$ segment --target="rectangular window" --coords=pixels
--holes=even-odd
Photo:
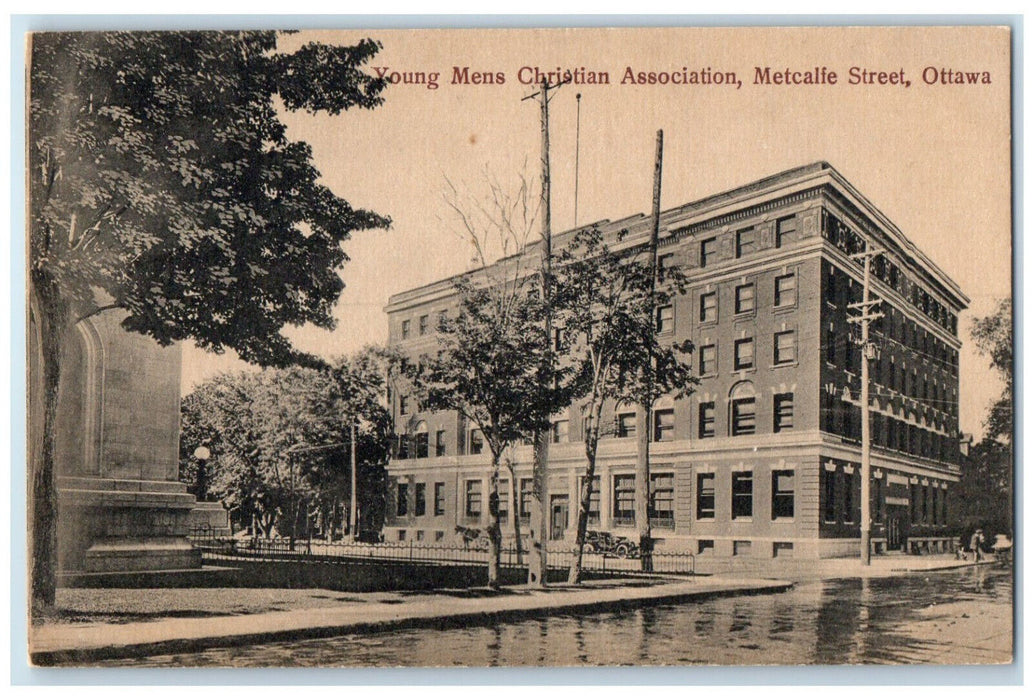
[[[654,442],[672,441],[674,438],[674,432],[675,422],[674,409],[664,409],[654,411]]]
[[[423,516],[426,512],[426,483],[417,483],[415,486],[415,493],[414,512],[415,516]]]
[[[732,435],[737,436],[754,434],[756,429],[756,403],[754,397],[734,399],[731,406],[732,430]]]
[[[753,476],[752,472],[732,472],[732,516],[734,519],[739,518],[751,518],[753,515]]]
[[[445,514],[445,482],[436,482],[434,486],[434,516],[440,516]]]
[[[715,516],[715,475],[712,473],[702,473],[697,475],[697,484],[696,515],[697,519],[713,519]]]
[[[715,436],[715,402],[702,402],[699,406],[699,427],[698,434],[699,438],[711,438]]]
[[[650,499],[649,503],[651,524],[663,528],[673,528],[675,515],[674,474],[669,473],[650,474]]]
[[[701,293],[700,300],[699,319],[700,323],[712,323],[717,321],[718,315],[718,301],[717,292]]]
[[[792,273],[785,275],[775,277],[774,292],[774,307],[780,307],[790,306],[796,303],[796,275]]]
[[[779,432],[793,428],[794,398],[793,393],[783,393],[774,395],[773,414],[773,432]]]
[[[792,240],[797,229],[796,217],[790,216],[778,220],[776,224],[776,228],[775,245],[777,248]]]
[[[498,486],[498,510],[501,523],[505,523],[509,516],[510,494],[510,486],[509,481],[504,480],[500,480]]]
[[[827,332],[825,341],[826,357],[827,362],[836,365],[837,345],[837,338],[835,330],[835,323],[831,321]]]
[[[552,443],[567,443],[569,440],[569,420],[558,420],[553,422],[552,429]]]
[[[588,511],[588,524],[598,526],[600,523],[600,477],[594,476],[592,480],[590,497]],[[584,487],[586,478],[582,477],[581,482]]]
[[[532,478],[522,478],[520,481],[520,496],[519,500],[520,514],[520,518],[527,519],[531,517],[530,508],[534,493],[534,482]]]
[[[665,305],[657,308],[656,313],[656,331],[660,334],[669,334],[674,332],[674,309],[672,305]]]
[[[700,246],[700,266],[705,267],[714,262],[716,258],[717,248],[717,238],[710,238],[701,241]]]
[[[824,468],[822,473],[824,481],[824,486],[823,493],[824,497],[823,504],[823,516],[824,522],[831,523],[836,522],[836,472]]]
[[[469,454],[475,455],[477,454],[481,454],[484,448],[484,439],[482,431],[479,429],[475,428],[470,430],[469,435]]]
[[[405,395],[400,395],[399,400],[399,411],[400,415],[407,415],[409,412],[409,397]]]
[[[419,327],[419,335],[426,335],[429,329],[429,319],[428,315],[423,315],[419,317],[418,327]]]
[[[427,432],[420,432],[415,435],[415,456],[418,458],[424,458],[428,457],[428,440],[429,436]]]
[[[754,343],[753,338],[744,338],[734,342],[734,369],[739,370],[748,369],[754,367]]]
[[[749,556],[751,552],[751,541],[737,540],[733,542],[733,556]]]
[[[617,418],[617,437],[622,438],[630,438],[635,437],[636,431],[636,413],[620,413]]]
[[[482,511],[482,484],[481,480],[466,480],[465,503],[465,513],[468,518],[480,518]]]
[[[398,483],[397,486],[396,513],[399,517],[408,515],[408,483]]]
[[[625,526],[634,524],[635,518],[634,508],[635,488],[635,475],[615,476],[613,480],[613,515],[616,526]]]
[[[446,445],[446,430],[436,430],[435,451],[435,456],[444,456],[447,454]]]
[[[829,304],[837,304],[838,289],[836,268],[830,266],[827,271],[825,289],[825,299]]]
[[[796,335],[794,331],[782,331],[774,334],[774,343],[773,360],[776,365],[793,363],[796,359]]]
[[[711,344],[702,346],[699,353],[699,371],[701,376],[706,376],[715,374],[717,370],[717,358],[716,345]]]
[[[668,254],[658,255],[657,268],[659,276],[663,278],[665,272],[673,267],[674,263],[674,254]]]
[[[772,518],[794,518],[795,477],[795,473],[791,470],[778,470],[772,472]]]
[[[756,233],[753,227],[749,228],[743,229],[736,233],[736,257],[739,258],[752,253],[756,251]]]
[[[749,284],[739,285],[735,288],[735,313],[737,314],[753,312],[755,308],[755,288],[753,283],[747,283]]]
[[[702,555],[713,554],[714,550],[714,540],[698,540],[697,545],[697,555]]]
[[[411,332],[411,324],[410,320],[403,320],[401,326],[401,333],[402,339],[409,339]]]
[[[843,522],[848,523],[857,522],[854,518],[854,504],[853,473],[848,473],[845,471],[841,472],[842,496],[842,514]]]

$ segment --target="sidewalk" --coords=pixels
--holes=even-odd
[[[697,574],[736,575],[764,578],[773,577],[797,582],[821,579],[890,577],[912,572],[938,571],[978,566],[991,566],[997,564],[993,555],[989,555],[978,564],[971,560],[956,559],[953,554],[909,555],[897,554],[872,556],[869,566],[864,566],[858,558],[807,560],[764,560],[754,561],[746,560],[697,558],[696,563]]]
[[[157,619],[135,623],[87,622],[49,623],[30,629],[30,646],[33,662],[41,665],[89,663],[105,659],[188,652],[204,648],[334,636],[409,627],[461,625],[565,611],[587,610],[598,611],[623,607],[685,601],[705,597],[780,592],[793,586],[789,581],[748,579],[735,577],[702,577],[679,579],[657,577],[649,579],[596,581],[577,588],[558,585],[542,590],[514,586],[497,592],[484,589],[415,594],[346,594],[343,605],[232,615]],[[181,604],[190,606],[190,597],[211,596],[202,589],[179,589],[168,593],[189,598]]]

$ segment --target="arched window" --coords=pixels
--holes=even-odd
[[[428,433],[428,427],[425,421],[419,421],[415,427],[414,432],[415,458],[424,458],[428,457],[429,442]]]
[[[652,414],[653,416],[653,432],[652,439],[656,442],[670,441],[674,440],[675,434],[675,406],[674,401],[669,395],[661,398],[655,403]]]
[[[756,396],[753,384],[749,381],[744,381],[734,385],[730,392],[729,399],[729,418],[730,434],[735,436],[755,434],[756,430]]]

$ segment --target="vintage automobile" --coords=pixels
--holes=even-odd
[[[638,557],[639,553],[638,545],[627,537],[613,535],[609,532],[599,531],[586,531],[586,536],[583,551],[587,553],[594,553],[613,554],[622,558],[633,558]]]

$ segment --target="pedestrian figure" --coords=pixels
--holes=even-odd
[[[984,543],[984,538],[982,529],[978,528],[973,534],[970,541],[970,549],[974,552],[975,562],[979,562],[981,559],[981,548]]]

